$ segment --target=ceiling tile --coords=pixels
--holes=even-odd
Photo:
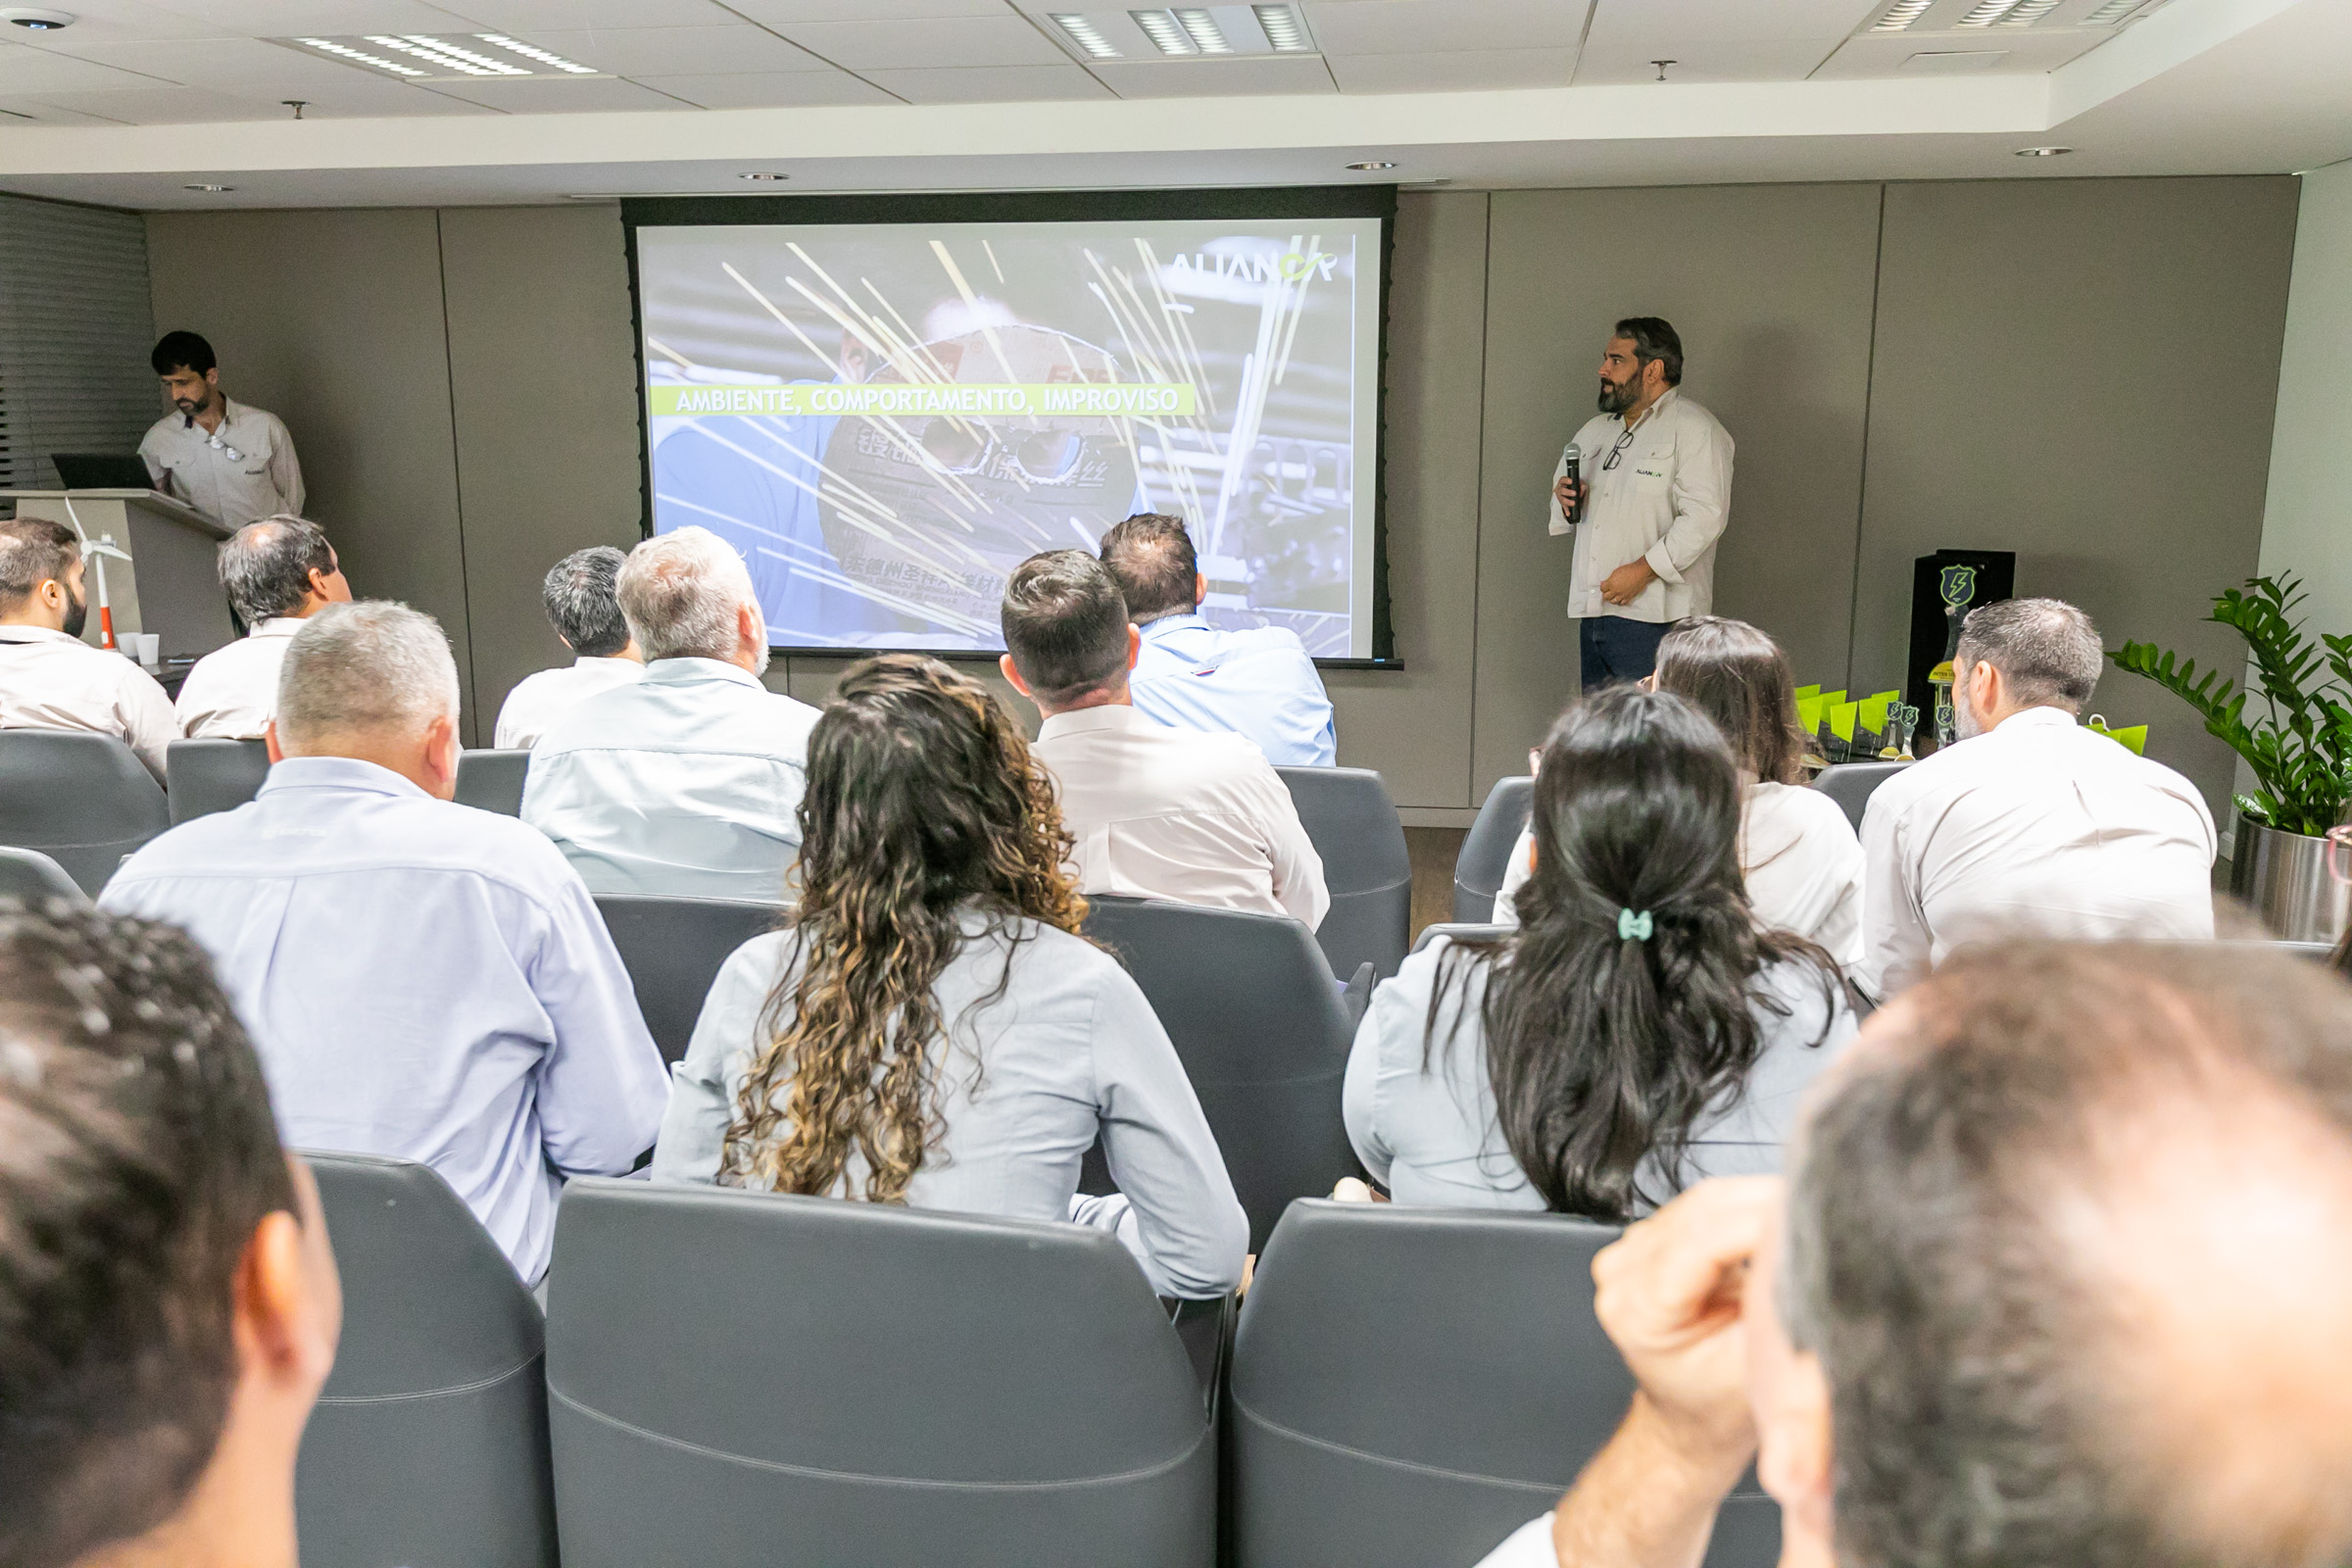
[[[1066,100],[1111,97],[1110,90],[1076,65],[1066,65],[864,71],[860,75],[910,103],[933,104]]]
[[[235,38],[103,44],[82,50],[85,58],[169,82],[276,101],[285,97],[314,93],[327,95],[383,88],[407,90],[401,80],[300,50],[252,39]]]
[[[1575,74],[1578,50],[1572,48],[1506,50],[1434,51],[1416,53],[1327,57],[1329,67],[1343,93],[1361,94],[1492,90],[1567,86]]]
[[[728,0],[730,9],[761,25],[780,26],[807,23],[906,21],[1006,16],[1010,10],[1004,0]]]
[[[1634,48],[1686,41],[1718,43],[1810,39],[1838,40],[1883,10],[1890,0],[1598,0],[1588,37],[1588,46],[1622,45]]]
[[[88,125],[123,123],[102,116],[61,108],[34,98],[8,96],[0,98],[0,129],[36,124],[57,125]]]
[[[1877,78],[1919,75],[1928,67],[1907,65],[1912,58],[1925,52],[2000,50],[2003,56],[1984,69],[1992,74],[2046,74],[2106,40],[2106,29],[2082,29],[1995,28],[1932,34],[1905,32],[1852,36],[1813,74],[1817,79]]]
[[[943,18],[912,25],[900,22],[871,21],[778,24],[787,37],[832,63],[852,71],[914,69],[1067,65],[1067,56],[1025,19],[1008,13],[990,17]]]
[[[635,28],[740,24],[741,19],[715,0],[433,0],[439,6],[492,30],[518,32],[541,29]]]
[[[1587,42],[1573,79],[1578,86],[1654,82],[1658,76],[1657,58],[1668,58],[1667,78],[1671,82],[1801,81],[1838,49],[1838,39],[1727,42],[1692,40],[1601,43],[1596,37]]]
[[[827,64],[766,29],[741,24],[731,25],[527,31],[514,36],[601,72],[641,79],[654,74],[704,74],[831,70]]]
[[[715,110],[792,107],[812,107],[898,103],[890,93],[847,73],[824,70],[764,73],[635,76],[637,82],[703,108]]]
[[[44,102],[121,122],[142,124],[168,124],[265,121],[288,118],[282,106],[263,99],[194,87],[169,86],[126,90],[41,94]],[[366,116],[479,114],[486,111],[425,90],[385,82],[398,97],[386,97],[383,107],[369,107]]]
[[[11,43],[0,43],[0,93],[33,93],[45,96],[60,91],[136,89],[165,84],[155,77],[49,50],[37,49]]]
[[[1089,69],[1119,97],[1133,99],[1332,93],[1339,91],[1321,58],[1310,56],[1232,60],[1097,61]]]
[[[125,0],[79,0],[70,8],[75,19],[71,28],[48,34],[24,33],[25,41],[40,40],[40,45],[67,48],[77,43],[232,35],[242,30],[234,26],[209,23],[176,10]]]
[[[598,76],[488,80],[435,81],[432,89],[465,101],[517,115],[644,111],[678,111],[693,107],[658,91],[624,79]]]
[[[1517,48],[1575,47],[1584,31],[1586,6],[1564,0],[1347,0],[1347,4],[1320,0],[1305,7],[1316,45],[1327,54],[1362,55]],[[1756,4],[1779,4],[1781,0],[1749,0]]]
[[[413,0],[169,0],[170,9],[211,25],[223,34],[259,37],[300,34],[431,31],[464,24],[466,18],[454,9]]]

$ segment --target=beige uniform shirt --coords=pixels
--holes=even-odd
[[[1256,745],[1240,735],[1170,729],[1122,703],[1061,713],[1046,718],[1033,750],[1056,779],[1065,824],[1075,840],[1074,864],[1083,893],[1128,896],[1294,916],[1311,929],[1319,925],[1331,903],[1320,858],[1303,829],[1289,792]]]
[[[1547,529],[1552,535],[1575,534],[1569,616],[1612,615],[1649,622],[1669,622],[1711,612],[1715,547],[1727,521],[1735,444],[1726,430],[1705,408],[1670,388],[1629,432],[1619,416],[1595,416],[1577,432],[1581,476],[1590,489],[1581,522],[1572,524],[1563,516],[1556,499],[1547,497]],[[1638,559],[1646,561],[1657,576],[1627,606],[1610,605],[1600,597],[1600,585],[1613,570]],[[1565,472],[1564,455],[1553,474],[1554,487]]]
[[[218,431],[208,432],[190,416],[174,411],[153,424],[138,448],[157,489],[183,501],[199,512],[232,528],[279,514],[300,514],[306,495],[291,437],[275,415],[223,398],[224,416]]]
[[[253,628],[247,637],[228,644],[197,661],[184,680],[175,705],[176,719],[187,738],[259,739],[274,714],[278,678],[290,640],[305,623],[300,617],[272,617]]]
[[[131,660],[119,653],[101,650],[58,630],[24,625],[0,625],[0,729],[54,729],[91,731],[124,740],[161,783],[165,776],[167,747],[181,735],[171,703],[160,685]]]

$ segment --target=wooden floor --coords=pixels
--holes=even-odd
[[[1467,830],[1458,828],[1404,827],[1413,877],[1411,930],[1415,940],[1428,924],[1452,920],[1452,874]]]

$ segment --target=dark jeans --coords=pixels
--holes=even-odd
[[[1579,622],[1582,690],[1589,695],[1606,686],[1638,681],[1653,673],[1659,642],[1677,623],[1641,621],[1613,615],[1583,617]]]

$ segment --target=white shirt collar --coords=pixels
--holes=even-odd
[[[590,666],[635,664],[640,662],[623,656],[590,656],[580,655],[575,657],[573,667]]]
[[[297,616],[273,616],[261,621],[249,630],[248,636],[253,638],[270,637],[291,638],[306,624],[306,618]]]
[[[2075,728],[2080,724],[2077,716],[2060,708],[2049,705],[2035,705],[2013,713],[1993,727],[1993,734],[2016,726],[2025,728],[2057,727]]]
[[[682,683],[700,680],[725,680],[765,690],[759,677],[729,662],[695,656],[682,656],[654,661],[646,665],[645,680],[650,683]]]
[[[1042,742],[1063,735],[1103,731],[1161,727],[1127,703],[1108,703],[1090,708],[1068,710],[1046,717],[1042,722],[1038,738]]]
[[[91,646],[60,629],[24,624],[0,625],[0,641],[20,643],[50,642],[71,644],[86,647]]]

